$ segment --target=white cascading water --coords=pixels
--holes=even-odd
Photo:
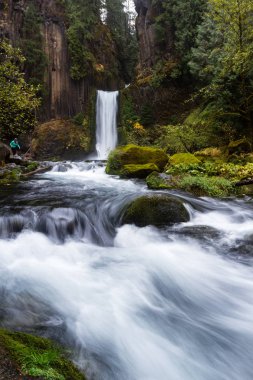
[[[96,146],[97,158],[102,160],[107,159],[109,152],[116,147],[117,143],[117,122],[118,100],[118,91],[109,92],[107,91],[97,90],[96,116]]]
[[[37,332],[36,334],[60,338],[66,347],[71,342],[75,360],[91,380],[253,380],[253,353],[253,204],[252,199],[238,199],[218,200],[207,198],[193,198],[181,193],[176,195],[184,201],[191,215],[190,221],[162,230],[151,227],[139,228],[133,225],[120,225],[117,221],[121,210],[134,197],[151,192],[144,183],[107,176],[101,163],[62,163],[49,173],[37,176],[35,180],[23,182],[13,190],[8,187],[8,195],[0,195],[0,326]]]

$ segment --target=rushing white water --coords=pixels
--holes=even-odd
[[[121,180],[105,175],[103,166],[83,165],[71,165],[66,172],[51,172],[24,186],[31,186],[30,192],[20,190],[20,194],[15,194],[19,207],[22,202],[33,209],[37,219],[44,215],[57,229],[41,232],[26,225],[23,231],[11,239],[4,237],[0,242],[0,319],[5,326],[15,326],[46,331],[49,336],[59,335],[62,341],[71,342],[75,352],[75,359],[88,375],[88,379],[107,380],[253,380],[253,261],[249,256],[245,264],[238,260],[240,252],[231,258],[229,254],[242,242],[252,247],[253,218],[252,201],[217,201],[209,199],[197,200],[181,195],[192,214],[190,221],[162,231],[151,227],[139,228],[131,225],[117,226],[111,239],[106,240],[106,233],[112,228],[111,221],[115,219],[121,206],[133,197],[148,191],[142,183]],[[77,233],[60,242],[56,239],[60,230],[67,234],[67,221],[72,221]],[[88,222],[90,231],[94,228],[107,244],[96,243],[92,238],[92,233],[87,234]],[[51,207],[43,214],[35,199],[41,200]],[[59,204],[59,190],[66,196]],[[82,214],[85,226],[80,230]],[[46,191],[50,195],[45,202]]]
[[[116,147],[117,143],[117,123],[118,101],[118,91],[109,92],[99,90],[97,92],[96,115],[96,146],[97,158],[103,160],[107,158],[110,151]]]

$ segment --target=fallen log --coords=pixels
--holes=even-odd
[[[46,167],[42,167],[30,172],[21,174],[21,178],[23,177],[27,177],[31,176],[35,174],[43,173],[51,169],[52,167],[53,166],[48,166]]]
[[[253,179],[249,178],[251,179],[247,179],[240,181],[236,183],[235,182],[235,186],[239,187],[240,186],[248,185],[253,184]]]

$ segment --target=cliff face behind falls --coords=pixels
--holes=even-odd
[[[33,83],[42,85],[41,94],[43,101],[40,119],[46,119],[72,116],[78,113],[87,111],[89,97],[95,88],[114,90],[123,86],[125,81],[128,80],[126,71],[123,66],[122,60],[119,56],[117,43],[108,26],[102,22],[95,6],[91,6],[86,1],[38,0],[0,0],[0,36],[9,39],[14,46],[20,47],[26,59],[24,68],[27,80]]]
[[[186,125],[202,126],[206,134],[218,136],[218,142],[226,136],[230,138],[249,136],[253,142],[253,120],[252,27],[253,4],[245,0],[238,5],[237,0],[232,0],[224,6],[214,0],[133,0],[130,9],[125,8],[126,2],[122,0],[29,0],[0,0],[0,38],[5,38],[11,42],[14,47],[19,47],[26,59],[22,69],[29,84],[40,85],[40,96],[42,103],[37,115],[41,121],[57,118],[72,117],[81,113],[92,118],[90,109],[94,109],[94,97],[95,89],[110,90],[121,89],[119,120],[118,124],[121,143],[134,142],[141,144],[153,144],[159,132],[156,126],[181,125],[188,119]],[[238,18],[234,10],[239,6],[242,17]],[[207,136],[203,136],[204,142],[199,148],[206,145]],[[142,130],[135,128],[136,122],[140,123]],[[240,39],[236,30],[241,30],[243,34]],[[154,137],[149,127],[155,127]],[[223,16],[224,10],[228,16],[226,20]],[[217,143],[208,139],[208,144]],[[132,85],[125,89],[126,84]]]

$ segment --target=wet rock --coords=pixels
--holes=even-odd
[[[40,125],[36,128],[33,141],[32,139],[31,150],[34,157],[39,160],[48,159],[81,159],[89,152],[91,141],[90,131],[88,127],[76,125],[68,120],[54,120]]]
[[[172,230],[171,232],[175,233],[178,235],[188,236],[200,240],[216,241],[222,237],[222,233],[218,230],[212,227],[208,226],[204,226],[198,225],[200,226],[186,226],[182,228],[179,229],[181,230]]]
[[[172,225],[176,223],[186,222],[189,220],[189,216],[188,212],[181,201],[176,198],[170,196],[157,194],[155,195],[146,195],[136,199],[128,206],[123,216],[122,224],[134,224],[140,227],[151,225],[158,227],[162,227]]]
[[[159,173],[155,171],[151,173],[146,179],[147,186],[152,189],[171,189],[173,186],[172,176],[164,173]]]
[[[137,166],[138,165],[140,170],[145,168],[144,166],[140,167],[140,165],[149,165],[149,169],[153,168],[152,171],[156,170],[161,171],[163,170],[168,161],[168,156],[163,150],[155,148],[147,147],[132,145],[128,145],[117,148],[111,152],[108,158],[106,169],[106,174],[112,174],[119,175],[124,177],[126,172],[134,171],[134,165]],[[138,171],[136,167],[136,174]],[[150,172],[145,175],[147,175],[151,172]]]
[[[131,164],[127,165],[124,165],[123,167],[121,176],[124,177],[122,176],[129,178],[138,178],[140,179],[145,178],[151,173],[156,170],[158,170],[158,167],[153,163],[148,163],[150,164],[138,165]]]

